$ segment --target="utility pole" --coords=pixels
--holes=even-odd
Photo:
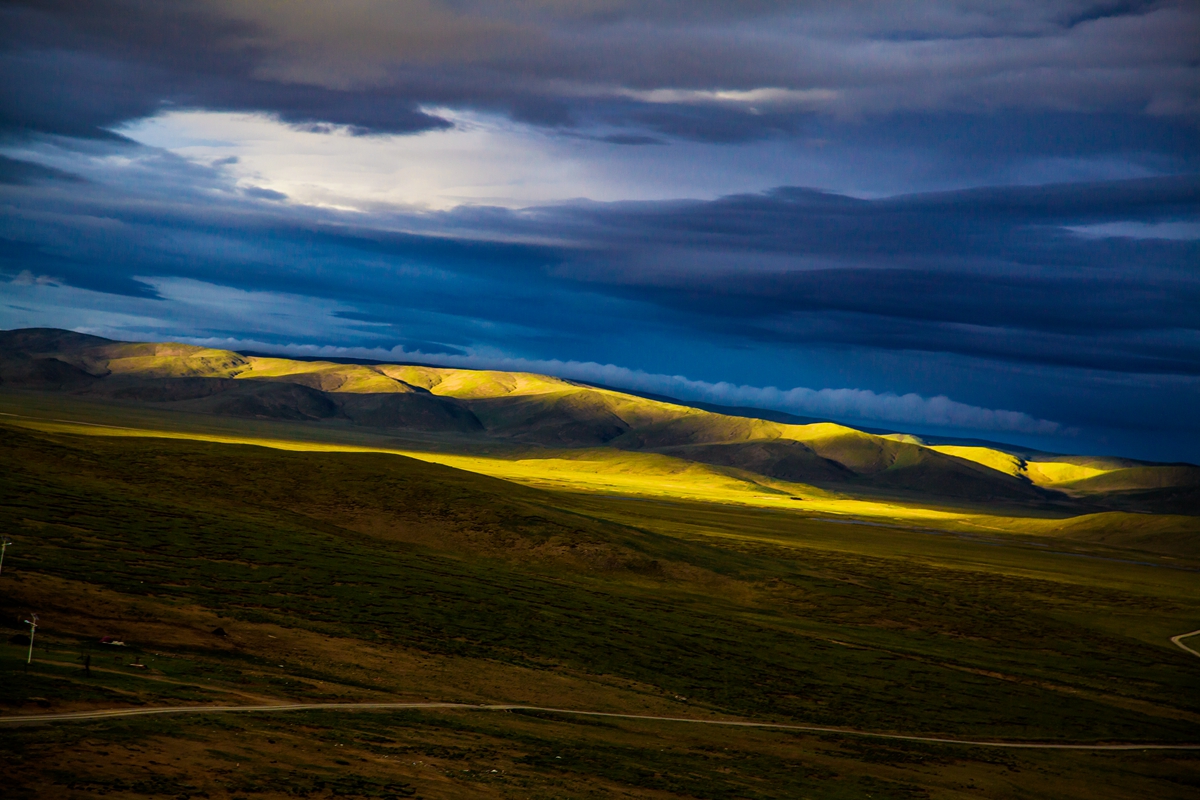
[[[37,613],[31,613],[31,619],[25,620],[26,624],[30,624],[30,640],[27,661],[27,667],[29,663],[31,663],[35,632],[37,627],[38,617]]]
[[[2,574],[2,567],[6,547],[14,543],[7,537],[0,537],[0,574]]]

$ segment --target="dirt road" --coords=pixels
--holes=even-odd
[[[1200,657],[1200,652],[1199,652],[1184,644],[1182,640],[1186,638],[1200,635],[1200,629],[1191,632],[1171,637],[1170,641],[1185,651],[1195,656]]]
[[[479,705],[452,703],[427,702],[423,703],[310,703],[231,706],[188,706],[106,710],[9,716],[0,717],[0,725],[41,724],[56,722],[76,722],[129,717],[176,714],[251,713],[298,711],[442,710],[459,711],[520,711],[621,719],[771,729],[950,745],[999,748],[1053,750],[1122,751],[1153,750],[1200,750],[1200,744],[1108,743],[1057,743],[978,740],[883,733],[830,727],[730,720],[716,720],[589,711],[507,704]]]

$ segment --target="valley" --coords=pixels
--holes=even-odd
[[[540,376],[423,367],[291,361],[176,345],[115,343],[53,331],[5,332],[0,389],[0,524],[12,541],[0,577],[0,610],[9,640],[1,652],[0,735],[12,757],[4,775],[11,796],[364,797],[1190,797],[1200,783],[1200,749],[1151,749],[1200,745],[1200,660],[1171,641],[1200,625],[1200,468],[937,443],[821,422],[795,424],[724,414]],[[381,703],[353,710],[112,717],[32,725],[6,717],[179,707]],[[1136,746],[1131,750],[1010,749],[927,739],[1031,745]],[[678,723],[680,719],[794,725],[796,729]],[[40,619],[28,668],[24,620],[33,611]]]

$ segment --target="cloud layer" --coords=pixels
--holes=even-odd
[[[1178,427],[1200,374],[1200,240],[1185,235],[1200,214],[1200,180],[1190,177],[928,193],[869,200],[794,187],[704,201],[566,204],[518,210],[466,206],[442,212],[349,212],[292,205],[243,191],[222,171],[134,145],[114,144],[80,150],[27,149],[30,166],[14,166],[0,196],[11,210],[0,228],[0,269],[9,275],[8,291],[23,308],[50,307],[105,310],[96,332],[136,337],[228,338],[302,347],[338,342],[462,366],[501,365],[720,403],[768,407],[821,417],[1046,437],[1127,414],[1103,389],[1117,378],[1132,387],[1176,380],[1176,397],[1134,400],[1139,413]],[[1075,403],[1046,400],[1055,384],[1076,386]],[[6,317],[35,324],[47,316],[12,310]],[[984,390],[958,377],[966,370],[984,376]],[[853,369],[812,368],[815,357]],[[1140,236],[1121,235],[1132,224]]]
[[[461,359],[517,359],[581,379],[814,415],[1001,433],[1052,448],[1065,430],[1080,430],[1073,446],[1200,461],[1200,136],[1200,8],[1186,0],[834,3],[585,0],[537,4],[430,0],[205,0],[193,2],[25,0],[0,7],[0,325],[57,324],[131,338],[252,339],[277,346],[334,344]]]
[[[65,133],[92,131],[149,114],[163,105],[266,111],[299,125],[342,124],[368,131],[409,132],[448,124],[420,109],[432,105],[497,110],[541,125],[576,126],[592,122],[677,136],[726,141],[800,129],[813,111],[845,116],[903,111],[1117,111],[1193,117],[1200,113],[1194,46],[1200,38],[1200,13],[1193,3],[1090,1],[788,3],[632,2],[613,0],[554,3],[292,0],[211,0],[194,3],[113,0],[83,5],[63,0],[11,2],[4,11],[8,54],[4,117],[9,123]]]

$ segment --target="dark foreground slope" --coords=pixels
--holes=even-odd
[[[40,614],[35,664],[23,672],[23,644],[3,645],[0,713],[146,704],[240,703],[295,699],[420,699],[521,703],[702,718],[725,715],[886,731],[1050,741],[1182,741],[1196,739],[1200,716],[1195,688],[1200,662],[1166,641],[1200,619],[1196,564],[1115,550],[1066,548],[1054,540],[981,539],[832,523],[754,509],[557,495],[391,455],[295,452],[184,441],[54,436],[0,426],[0,526],[13,537],[0,582],[0,615],[15,637],[31,611]],[[699,731],[673,724],[568,720],[550,715],[483,718],[409,713],[338,718],[317,714],[262,719],[99,722],[76,728],[2,729],[6,796],[113,796],[736,797],[1186,797],[1200,780],[1196,754],[1010,753],[737,730]],[[104,635],[124,641],[123,649],[96,644]]]

